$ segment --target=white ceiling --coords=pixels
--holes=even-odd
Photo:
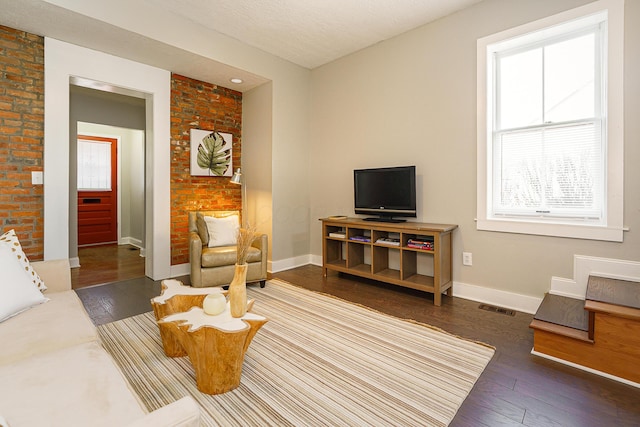
[[[476,3],[481,0],[145,0],[150,4],[183,16],[199,24],[304,67],[312,69],[359,50],[413,29]]]
[[[306,68],[312,69],[435,20],[476,3],[480,0],[84,0],[0,0],[0,24],[39,35],[57,39],[172,71],[193,78],[228,87],[244,92],[265,83],[265,78],[187,51],[123,28],[109,22],[108,16],[124,16],[130,20],[143,22],[147,16],[171,16],[193,24],[196,32],[198,27],[222,34]],[[230,77],[240,77],[245,81],[239,85],[229,84]],[[104,16],[104,19],[90,18]]]

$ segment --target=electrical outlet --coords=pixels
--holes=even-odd
[[[472,266],[472,253],[470,252],[463,252],[462,256],[463,260],[463,265],[468,266]]]

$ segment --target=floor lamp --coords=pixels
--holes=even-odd
[[[247,220],[247,214],[245,210],[246,190],[246,186],[242,177],[241,168],[237,168],[234,173],[230,181],[231,183],[242,186],[241,187],[242,192],[241,195],[242,223],[245,229],[248,223]]]

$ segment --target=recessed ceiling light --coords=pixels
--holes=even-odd
[[[231,78],[230,81],[235,84],[239,84],[243,83],[243,80],[239,78]]]

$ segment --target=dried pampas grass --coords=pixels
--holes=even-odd
[[[258,236],[258,233],[256,227],[248,225],[244,228],[240,228],[238,231],[237,240],[237,264],[242,265],[246,263],[247,258],[249,249]]]

